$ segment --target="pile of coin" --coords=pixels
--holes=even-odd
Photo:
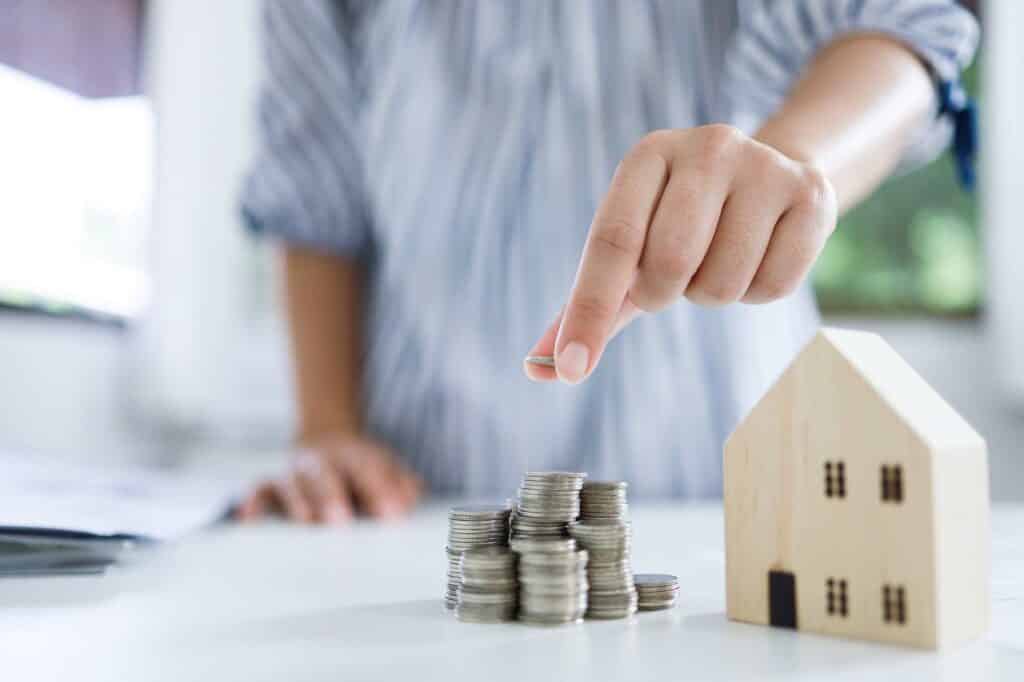
[[[566,537],[568,524],[576,520],[580,513],[580,492],[586,474],[569,472],[527,472],[524,477],[518,492],[518,500],[515,512],[511,522],[512,537],[535,538],[555,538]]]
[[[462,621],[480,623],[493,623],[514,620],[517,612],[517,555],[505,547],[488,546],[469,549],[461,553],[459,564],[459,582],[456,593],[455,616]]]
[[[446,550],[448,562],[445,604],[447,608],[454,609],[458,601],[458,589],[460,581],[460,568],[461,554],[465,551],[476,547],[507,546],[509,534],[510,507],[506,505],[470,505],[453,507],[449,512],[449,530]]]
[[[679,589],[677,576],[666,574],[635,574],[634,580],[639,597],[638,606],[640,610],[649,611],[673,608]]]
[[[637,611],[638,598],[633,579],[631,560],[632,533],[627,514],[626,483],[617,481],[588,481],[581,487],[581,520],[569,527],[569,532],[589,554],[588,577],[590,588],[587,618],[600,619],[612,619],[629,617]]]
[[[675,575],[633,574],[631,564],[632,531],[628,516],[627,483],[618,481],[585,481],[585,473],[559,472],[527,472],[521,482],[514,511],[507,505],[453,507],[449,512],[448,565],[445,604],[460,620],[481,623],[519,619],[527,623],[553,625],[577,622],[583,618],[608,619],[629,617],[637,611],[666,609],[674,606],[679,587]]]
[[[519,620],[527,623],[543,625],[556,625],[580,622],[586,610],[588,602],[587,551],[576,549],[575,542],[570,538],[512,538],[512,548],[519,556]]]

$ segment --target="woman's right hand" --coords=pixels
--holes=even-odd
[[[235,517],[241,521],[255,520],[272,513],[282,513],[291,520],[304,523],[338,524],[348,522],[357,512],[379,518],[394,518],[410,511],[418,499],[423,488],[421,480],[401,464],[394,452],[386,445],[368,437],[349,435],[336,435],[320,438],[302,445],[295,453],[288,471],[278,478],[262,482],[253,489],[238,507]]]

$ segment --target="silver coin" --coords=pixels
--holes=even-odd
[[[588,552],[584,549],[578,549],[573,552],[537,553],[524,552],[519,555],[520,566],[528,568],[535,566],[547,567],[556,566],[585,566],[589,556]]]
[[[508,514],[510,510],[509,505],[501,503],[497,504],[478,504],[460,505],[450,508],[449,515],[476,517],[485,516]]]
[[[508,592],[482,593],[469,592],[466,588],[461,588],[457,595],[457,601],[458,605],[472,604],[489,605],[513,605],[517,603],[517,596],[516,592]]]
[[[678,587],[678,577],[670,574],[654,574],[642,573],[634,575],[634,581],[639,589],[647,589],[657,587]]]
[[[467,532],[455,532],[449,533],[448,538],[463,541],[485,539],[494,539],[501,540],[507,535],[508,531]]]
[[[498,532],[505,530],[509,527],[509,522],[504,522],[489,524],[471,524],[451,523],[449,526],[449,532]]]
[[[510,607],[504,606],[492,608],[483,608],[475,606],[459,605],[454,609],[456,618],[462,622],[482,624],[507,622],[515,620],[517,611],[516,607]]]
[[[667,597],[676,595],[679,591],[679,587],[671,588],[663,588],[661,587],[653,589],[637,585],[637,589],[640,590],[641,594],[656,598]]]
[[[616,491],[625,490],[628,486],[628,482],[624,481],[590,479],[588,478],[585,482],[584,487],[589,490],[594,491],[600,491],[611,490]]]
[[[576,551],[576,542],[573,538],[555,539],[515,538],[510,541],[510,547],[511,551],[519,553],[529,552],[530,553],[566,553]]]
[[[562,480],[569,479],[581,481],[587,477],[586,472],[550,471],[531,471],[524,474],[524,479],[531,480]]]
[[[555,361],[553,356],[527,356],[524,362],[540,366],[555,368]]]

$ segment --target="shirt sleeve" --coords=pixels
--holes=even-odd
[[[751,0],[741,3],[738,29],[726,58],[724,93],[732,123],[751,133],[772,113],[779,108],[784,98],[818,50],[844,34],[866,32],[888,35],[900,41],[916,53],[928,67],[937,82],[955,81],[974,56],[978,41],[978,26],[971,14],[951,0]],[[945,117],[936,117],[919,131],[906,150],[898,171],[906,171],[931,159],[948,144],[953,125]]]
[[[364,170],[358,125],[359,84],[354,71],[355,60],[345,21],[353,19],[339,5],[326,0],[265,0],[263,35],[265,74],[260,92],[257,152],[242,192],[242,212],[250,231],[292,243],[341,254],[357,254],[369,242],[369,224],[363,176]]]

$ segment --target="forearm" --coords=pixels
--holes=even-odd
[[[286,246],[283,256],[284,280],[299,417],[299,439],[312,439],[327,433],[353,433],[361,430],[362,412],[360,393],[363,328],[362,317],[363,273],[357,262],[305,249]]]
[[[873,191],[897,165],[914,131],[920,128],[932,111],[934,93],[926,68],[906,46],[888,37],[859,33],[842,39],[822,50],[789,95],[782,108],[763,125],[756,138],[774,147],[794,159],[813,164],[823,171],[835,188],[840,211],[848,209]]]

